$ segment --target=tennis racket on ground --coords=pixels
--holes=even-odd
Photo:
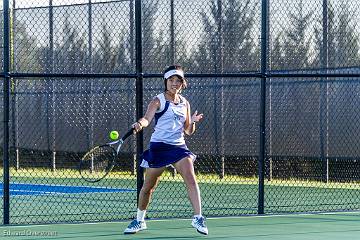
[[[127,138],[133,134],[134,129],[132,128],[120,139],[106,144],[94,147],[90,150],[81,158],[79,166],[79,171],[81,176],[85,181],[93,183],[101,180],[107,176],[111,171],[115,165],[118,154],[122,145]]]

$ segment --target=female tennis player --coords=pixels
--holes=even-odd
[[[145,180],[139,196],[137,216],[124,231],[125,234],[133,234],[138,232],[147,228],[144,220],[151,196],[158,182],[161,175],[167,166],[172,165],[182,177],[187,188],[187,192],[194,212],[194,216],[192,221],[192,225],[199,233],[207,235],[208,230],[205,224],[205,219],[202,215],[201,208],[201,201],[200,192],[194,171],[193,162],[196,156],[187,148],[184,138],[184,133],[191,136],[195,131],[195,125],[203,118],[203,114],[198,114],[196,110],[191,116],[190,104],[184,97],[180,95],[181,91],[187,87],[187,82],[184,76],[184,72],[182,67],[178,65],[174,65],[167,68],[164,72],[164,79],[165,91],[154,98],[149,104],[145,115],[132,125],[136,132],[146,128],[155,116],[155,128],[150,140],[149,149],[144,152],[141,166],[146,168]]]

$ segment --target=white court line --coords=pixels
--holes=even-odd
[[[360,211],[340,211],[336,212],[332,212],[310,213],[298,213],[270,215],[251,215],[220,217],[208,217],[205,219],[210,219],[214,220],[219,219],[237,219],[256,218],[260,218],[283,217],[300,216],[319,215],[327,215],[350,214],[360,214]],[[22,228],[26,227],[29,228],[33,227],[56,226],[60,226],[83,225],[91,225],[110,224],[123,223],[128,221],[130,220],[122,220],[120,221],[97,222],[87,222],[81,223],[83,222],[69,223],[61,223],[43,224],[35,225],[37,224],[29,225],[4,225],[0,226],[0,229],[3,228],[9,227],[14,228]],[[146,221],[149,222],[157,222],[174,221],[172,220],[181,221],[188,221],[192,219],[193,218],[175,218],[171,219],[169,218],[167,219],[151,219]]]

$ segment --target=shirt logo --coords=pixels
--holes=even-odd
[[[177,113],[172,109],[171,109],[174,115],[174,120],[176,121],[180,121],[182,116],[181,114]]]

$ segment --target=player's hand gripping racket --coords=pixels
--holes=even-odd
[[[120,139],[106,144],[94,147],[90,150],[81,158],[79,167],[79,171],[81,176],[85,181],[94,183],[99,181],[106,177],[110,173],[114,166],[119,152],[122,145],[127,138],[133,134],[134,128],[132,128]]]

